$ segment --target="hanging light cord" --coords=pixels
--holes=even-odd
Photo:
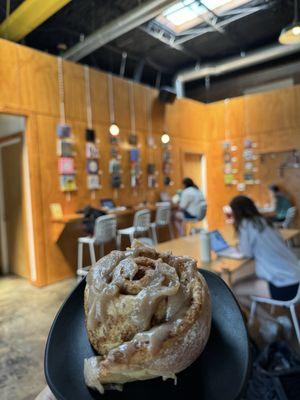
[[[135,115],[134,96],[134,86],[133,82],[130,82],[129,85],[129,104],[130,112],[131,130],[134,135],[136,132],[136,126]]]
[[[62,57],[58,57],[57,59],[58,67],[58,84],[59,98],[60,118],[60,122],[63,124],[65,124],[65,111],[64,92],[64,88],[63,69],[63,62]]]
[[[92,114],[91,99],[90,80],[90,75],[89,68],[86,64],[86,66],[84,66],[85,86],[86,97],[87,117],[87,123],[88,129],[92,129]]]
[[[115,123],[115,119],[114,100],[114,96],[113,79],[112,74],[108,74],[108,88],[109,106],[110,120],[111,124]]]

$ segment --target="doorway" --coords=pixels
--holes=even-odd
[[[25,117],[0,114],[0,243],[0,271],[1,275],[14,274],[28,278],[30,276],[27,250],[28,246],[27,236],[26,209],[26,199],[24,187],[24,143]]]
[[[185,152],[183,155],[183,160],[182,165],[183,171],[183,177],[190,177],[201,190],[206,198],[207,191],[206,180],[206,163],[205,156],[201,153]]]

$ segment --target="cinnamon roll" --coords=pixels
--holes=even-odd
[[[121,385],[127,382],[149,379],[161,376],[163,379],[171,378],[194,362],[203,350],[209,337],[211,321],[211,306],[208,288],[204,278],[197,270],[197,264],[194,259],[186,256],[177,257],[169,253],[158,253],[153,249],[135,241],[128,251],[113,251],[98,262],[89,272],[87,276],[84,301],[88,337],[93,347],[99,355],[85,360],[84,365],[85,384],[103,393],[105,385]]]

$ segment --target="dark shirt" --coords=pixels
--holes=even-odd
[[[292,207],[292,205],[288,198],[282,193],[279,193],[275,194],[276,205],[275,206],[276,220],[278,221],[282,221],[285,219],[287,212],[288,209]]]

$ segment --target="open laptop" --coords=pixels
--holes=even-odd
[[[235,247],[229,246],[221,234],[218,230],[214,230],[209,233],[210,237],[211,247],[212,250],[217,253],[218,256],[227,257],[225,258],[240,259],[245,258],[245,256]]]
[[[113,200],[108,198],[103,198],[105,199],[101,199],[100,202],[101,207],[109,210],[113,210],[117,207],[116,206]]]

